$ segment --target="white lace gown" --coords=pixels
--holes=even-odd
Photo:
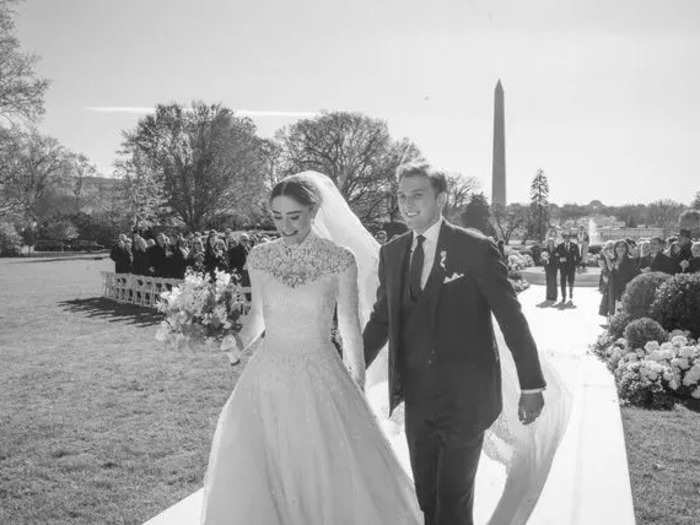
[[[357,265],[351,252],[311,233],[299,246],[288,248],[281,240],[261,245],[251,251],[248,261],[253,297],[252,309],[240,337],[250,343],[264,330],[266,336],[239,379],[218,420],[205,481],[201,523],[209,525],[260,524],[310,525],[317,524],[407,525],[422,523],[411,479],[398,462],[364,396],[347,371],[364,364],[358,310]],[[330,339],[335,304],[344,348],[344,364]]]

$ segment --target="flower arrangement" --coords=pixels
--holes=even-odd
[[[633,348],[625,338],[614,339],[607,334],[601,335],[593,349],[606,363],[609,369],[614,373],[620,397],[630,404],[652,408],[672,408],[677,400],[690,399],[700,399],[700,342],[691,338],[689,331],[673,330],[666,341],[649,340],[641,347]]]
[[[236,347],[235,334],[241,329],[240,318],[247,313],[249,307],[243,292],[236,277],[226,272],[215,271],[215,280],[210,281],[207,275],[188,270],[181,285],[161,294],[157,307],[165,316],[156,335],[156,339],[172,347],[179,348],[185,345],[191,347],[201,346],[212,348],[218,343],[220,350],[229,350]]]

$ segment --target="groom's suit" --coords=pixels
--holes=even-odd
[[[539,389],[545,386],[534,342],[495,244],[480,233],[455,226],[443,221],[439,229],[433,266],[418,297],[409,290],[409,268],[416,243],[413,232],[408,232],[385,245],[380,249],[377,299],[363,335],[366,361],[369,365],[389,340],[389,391],[391,412],[404,399],[406,431],[418,499],[428,524],[459,525],[472,523],[473,485],[485,429],[491,425],[501,411],[501,384],[499,360],[490,313],[495,314],[515,361],[521,389]]]

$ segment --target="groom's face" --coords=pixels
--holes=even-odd
[[[406,176],[399,182],[398,201],[399,209],[408,227],[418,233],[422,233],[439,219],[446,200],[446,194],[436,192],[428,178],[423,176]]]

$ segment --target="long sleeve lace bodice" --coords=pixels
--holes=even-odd
[[[362,384],[364,379],[364,363],[358,307],[357,265],[352,252],[330,241],[311,234],[297,246],[288,246],[281,240],[256,246],[250,253],[247,262],[252,286],[252,306],[239,336],[246,346],[252,344],[264,329],[267,348],[284,348],[287,355],[280,358],[301,359],[305,356],[315,358],[318,351],[327,352],[330,346],[330,338],[334,312],[337,305],[338,324],[343,343],[343,361],[353,376]]]

